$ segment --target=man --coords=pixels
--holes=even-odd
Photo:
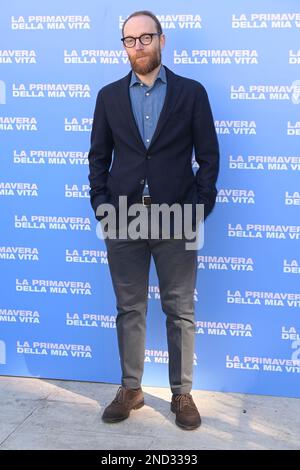
[[[120,211],[119,196],[127,196],[128,205],[139,203],[146,207],[150,214],[154,204],[190,204],[194,209],[197,204],[204,204],[204,219],[208,216],[214,206],[217,192],[215,184],[217,179],[219,164],[218,144],[208,98],[204,87],[196,81],[176,75],[161,63],[161,51],[165,44],[165,36],[155,15],[147,10],[132,13],[123,24],[122,38],[132,69],[125,77],[104,87],[99,91],[95,108],[89,156],[90,174],[89,173],[91,203],[97,219],[103,221],[103,215],[99,215],[99,209],[106,203],[110,203]],[[195,429],[201,425],[201,418],[191,395],[193,368],[195,326],[194,319],[194,294],[197,266],[197,251],[185,249],[185,239],[172,236],[168,239],[155,238],[137,239],[105,238],[110,273],[116,297],[118,314],[116,321],[122,376],[121,385],[114,400],[104,411],[102,418],[105,422],[117,422],[127,418],[132,410],[143,406],[144,398],[141,386],[144,363],[146,318],[150,260],[153,255],[158,277],[162,307],[165,314],[169,357],[169,380],[172,393],[171,409],[176,415],[176,424],[186,430]],[[194,176],[191,163],[193,147],[200,168]]]

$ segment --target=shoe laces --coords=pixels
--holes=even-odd
[[[181,409],[185,406],[195,406],[193,400],[192,395],[188,393],[184,394],[181,394],[175,395],[174,400],[175,402],[179,402],[179,408]]]
[[[123,388],[121,385],[118,390],[116,396],[113,401],[113,403],[121,403],[123,400]]]

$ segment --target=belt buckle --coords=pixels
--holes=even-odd
[[[148,206],[151,205],[151,197],[147,195],[146,196],[142,196],[142,203],[144,206]],[[147,202],[148,199],[148,204]]]

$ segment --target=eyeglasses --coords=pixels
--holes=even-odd
[[[135,46],[136,44],[136,40],[139,39],[140,43],[143,45],[147,45],[151,44],[154,35],[155,36],[159,36],[163,33],[145,33],[147,34],[143,34],[139,37],[133,37],[129,36],[121,38],[121,40],[126,48],[130,48]]]

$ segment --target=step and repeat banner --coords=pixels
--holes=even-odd
[[[99,227],[90,206],[87,159],[96,96],[101,87],[126,75],[131,68],[120,40],[122,23],[134,10],[151,9],[161,21],[167,39],[162,62],[178,74],[198,80],[208,91],[220,144],[221,160],[217,203],[205,226],[205,245],[198,253],[198,278],[195,293],[196,319],[196,344],[194,360],[194,388],[199,389],[300,397],[300,41],[300,5],[298,0],[229,0],[222,2],[217,0],[117,1],[88,0],[12,1],[2,4],[0,20],[0,258],[1,280],[0,315],[0,374],[5,375],[119,383],[121,375],[115,326],[116,304],[108,267],[105,243],[97,235]],[[168,387],[168,357],[164,314],[161,308],[157,276],[152,263],[150,276],[144,385]]]

